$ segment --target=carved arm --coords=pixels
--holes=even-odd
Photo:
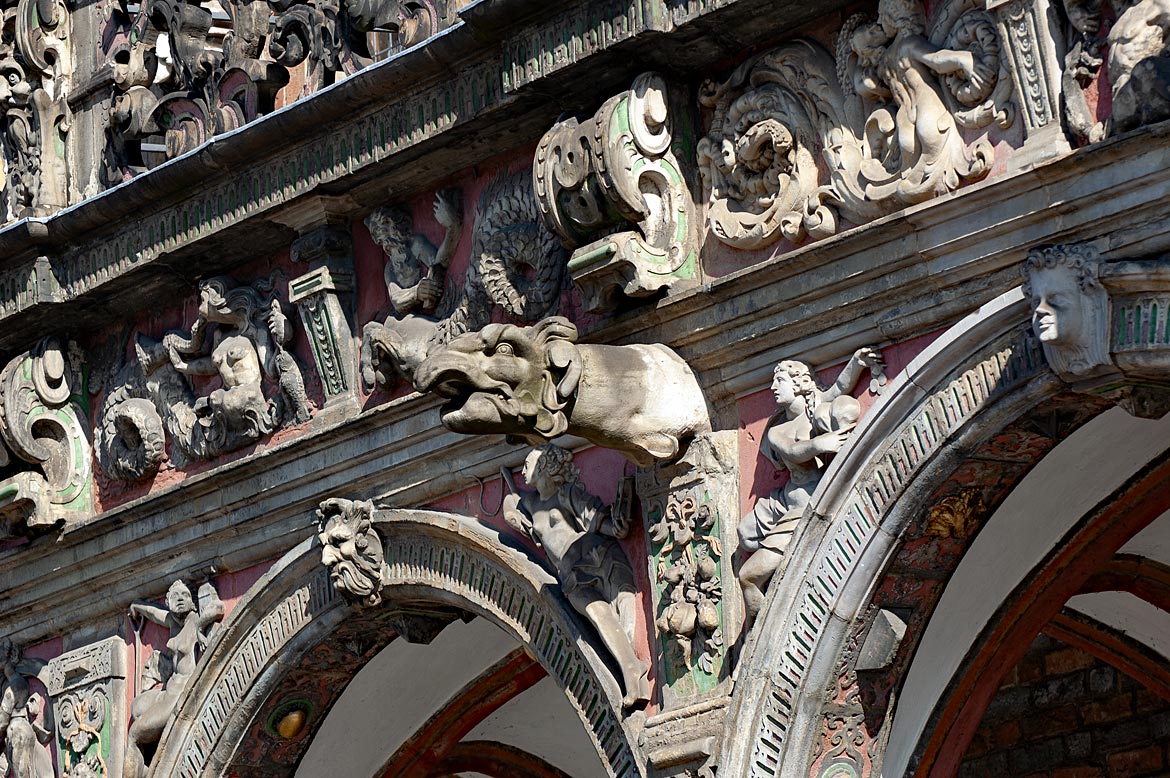
[[[146,618],[153,622],[162,626],[171,626],[171,615],[169,610],[148,603],[136,602],[131,604],[130,609],[130,615],[132,619],[139,618]]]

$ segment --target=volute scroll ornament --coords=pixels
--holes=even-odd
[[[698,145],[698,160],[708,201],[708,223],[715,237],[735,248],[758,249],[784,238],[794,241],[834,235],[843,219],[858,225],[903,207],[943,194],[987,175],[993,156],[987,140],[966,143],[959,128],[1006,127],[1013,123],[1012,84],[995,19],[972,0],[951,0],[935,9],[929,22],[919,0],[880,0],[876,20],[852,16],[838,34],[836,57],[813,41],[795,40],[744,63],[722,84],[707,83],[699,100],[713,111],[709,134]]]
[[[83,359],[77,344],[49,336],[28,352],[11,360],[0,373],[0,467],[17,465],[17,473],[0,481],[0,539],[51,526],[64,519],[87,517],[91,511],[93,486]]]
[[[534,187],[542,218],[573,253],[569,261],[569,272],[582,292],[586,309],[600,314],[616,308],[620,296],[643,297],[690,285],[697,278],[694,206],[688,184],[672,148],[671,109],[665,80],[656,73],[645,73],[637,77],[631,89],[606,101],[594,116],[582,122],[571,118],[557,123],[540,140],[533,167]]]

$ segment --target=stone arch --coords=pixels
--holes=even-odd
[[[521,644],[559,684],[578,714],[610,775],[620,778],[639,776],[632,737],[622,721],[618,684],[579,628],[576,614],[562,596],[554,578],[518,545],[468,517],[423,510],[376,510],[373,523],[383,539],[387,573],[381,604],[370,609],[350,604],[335,591],[320,560],[320,544],[313,536],[284,556],[244,597],[209,647],[153,760],[151,775],[196,778],[236,774],[290,777],[327,709],[355,673],[397,634],[422,642],[458,616],[469,614],[490,620]],[[286,742],[266,732],[266,723],[283,692],[304,684],[308,658],[329,679],[304,732]],[[263,752],[264,767],[248,762]]]
[[[839,654],[856,634],[853,628],[902,530],[916,517],[927,497],[986,436],[1066,389],[1049,369],[1030,327],[1027,303],[1018,288],[992,301],[952,327],[909,364],[865,417],[850,447],[832,463],[810,505],[811,518],[802,529],[787,570],[769,594],[769,602],[747,640],[737,675],[737,688],[724,739],[724,770],[738,776],[808,775],[808,755],[822,723],[822,692],[833,684]]]
[[[1049,368],[1031,329],[1029,311],[1020,290],[1013,290],[958,323],[914,360],[872,409],[851,445],[832,465],[810,505],[811,517],[797,540],[795,553],[746,645],[727,732],[751,730],[749,738],[725,738],[725,769],[736,776],[877,776],[890,734],[910,708],[898,695],[924,633],[935,621],[937,607],[982,525],[1050,451],[1114,403],[1096,395],[1073,393]],[[935,697],[914,700],[930,717],[908,744],[926,772],[951,726],[978,724],[980,696],[970,694],[970,683],[997,681],[997,675],[984,669],[1010,654],[983,649],[965,657],[960,644],[956,667],[937,668],[935,674],[944,685]],[[867,666],[865,683],[860,682],[862,646],[892,603],[914,603],[898,637],[887,642],[886,664]],[[1002,630],[1002,614],[989,612],[986,626],[976,624],[970,637],[992,646]],[[1029,602],[1041,596],[1034,586],[1022,601],[1010,587],[990,605]],[[1106,516],[1111,500],[1119,505],[1134,481],[1103,499],[1094,514]],[[1036,546],[1046,559],[1060,549],[1060,534],[1047,546]],[[1127,527],[1134,531],[1158,513],[1152,507]],[[899,776],[906,764],[884,765]]]

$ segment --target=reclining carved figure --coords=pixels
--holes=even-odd
[[[576,343],[577,328],[564,317],[549,317],[528,328],[496,323],[456,338],[430,354],[415,373],[415,388],[449,398],[441,412],[442,423],[452,431],[470,434],[498,433],[536,445],[567,433],[619,451],[640,466],[676,459],[683,443],[697,433],[711,430],[704,396],[691,369],[678,355],[662,344],[614,346]]]

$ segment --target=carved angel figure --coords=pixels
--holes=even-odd
[[[164,729],[176,713],[179,700],[195,671],[199,652],[212,637],[214,628],[224,615],[225,608],[211,583],[200,586],[198,604],[186,584],[177,579],[167,591],[165,608],[150,603],[136,602],[130,606],[130,618],[137,624],[146,619],[170,629],[171,636],[166,645],[169,657],[157,651],[152,655],[147,671],[154,667],[154,684],[137,695],[131,705],[132,722],[127,735],[127,751],[122,778],[144,778],[149,768],[144,755],[144,748],[158,742]],[[149,672],[144,672],[143,687],[147,686]],[[170,665],[169,677],[164,665]]]
[[[51,756],[46,747],[52,737],[51,733],[35,722],[43,707],[43,697],[31,691],[26,675],[36,677],[36,662],[22,661],[21,650],[6,637],[0,641],[0,662],[4,675],[3,684],[0,688],[0,742],[3,746],[3,753],[0,757],[0,775],[10,775],[14,778],[53,778],[54,773]]]
[[[622,707],[629,708],[644,704],[649,701],[648,665],[638,657],[632,645],[636,589],[629,561],[615,539],[627,535],[626,517],[616,516],[596,497],[585,490],[570,452],[551,443],[534,449],[525,460],[522,475],[535,491],[517,491],[509,470],[500,471],[511,491],[503,500],[503,515],[507,522],[542,547],[556,573],[564,594],[574,608],[593,624],[606,647],[621,669],[625,694]]]
[[[760,448],[762,454],[777,467],[788,470],[789,482],[757,501],[755,507],[741,519],[738,529],[740,548],[751,553],[737,574],[742,586],[749,625],[764,604],[764,592],[783,561],[787,548],[809,502],[825,471],[826,458],[840,451],[860,417],[860,404],[849,393],[855,387],[863,369],[868,368],[875,377],[884,374],[882,357],[876,349],[862,348],[853,355],[834,384],[826,390],[818,386],[809,366],[801,361],[785,360],[776,365],[772,386],[779,408],[768,421]]]

